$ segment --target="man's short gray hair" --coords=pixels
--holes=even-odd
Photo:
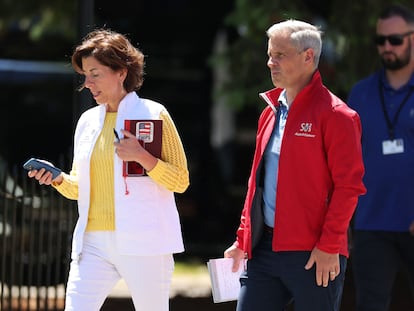
[[[291,43],[296,47],[299,52],[304,51],[309,48],[313,49],[314,53],[314,59],[315,67],[318,66],[322,48],[322,32],[318,27],[308,23],[298,20],[290,19],[285,21],[277,23],[271,26],[266,32],[267,36],[271,38],[277,35],[285,35],[290,37]]]

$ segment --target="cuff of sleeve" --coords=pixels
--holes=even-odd
[[[62,173],[63,180],[62,183],[59,184],[55,182],[52,182],[51,185],[54,188],[58,190],[59,189],[61,189],[66,188],[70,183],[71,185],[70,179],[68,174],[64,173]]]
[[[166,163],[158,159],[157,162],[157,163],[154,168],[150,171],[147,171],[147,175],[156,180],[160,179],[164,172],[166,171],[167,167]]]

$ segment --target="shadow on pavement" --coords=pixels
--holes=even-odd
[[[229,302],[214,304],[211,297],[199,298],[192,298],[177,296],[170,300],[170,311],[183,311],[190,310],[205,311],[209,310],[222,311],[235,311],[236,302]],[[121,298],[112,298],[107,300],[101,310],[102,311],[135,311],[131,299]]]

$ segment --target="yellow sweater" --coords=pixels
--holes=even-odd
[[[87,231],[106,230],[115,230],[114,202],[114,185],[113,166],[114,148],[113,144],[114,138],[112,129],[116,120],[116,113],[107,113],[102,131],[96,142],[91,158],[91,169],[90,173],[91,185],[91,197],[88,220]],[[164,110],[159,116],[163,121],[163,128],[161,157],[153,169],[147,173],[154,181],[171,191],[181,193],[185,191],[189,185],[187,161],[181,140],[172,120],[168,112]],[[74,164],[70,174],[63,174],[63,182],[59,185],[52,184],[64,197],[75,200],[78,198],[77,167]]]
[[[115,230],[114,199],[114,144],[113,129],[115,126],[117,113],[111,112],[107,112],[105,118],[103,128],[96,142],[91,156],[90,177],[91,192],[90,199],[90,206],[88,216],[88,221],[86,231],[111,230]]]

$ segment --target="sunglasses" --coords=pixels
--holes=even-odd
[[[405,37],[414,33],[413,31],[411,31],[403,34],[394,34],[386,36],[382,35],[377,35],[374,37],[374,41],[376,45],[381,46],[383,46],[387,40],[391,46],[397,46],[402,45]]]

